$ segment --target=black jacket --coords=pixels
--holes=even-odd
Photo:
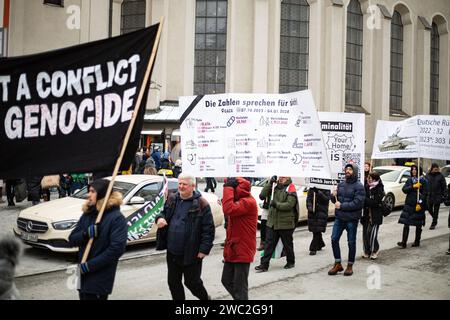
[[[356,165],[352,165],[353,169],[353,176],[349,179],[343,182],[339,183],[337,190],[337,199],[341,204],[340,209],[335,209],[335,217],[344,221],[358,221],[361,217],[362,211],[364,204],[365,194],[365,190],[363,185],[358,179],[358,168]],[[331,196],[331,201],[336,204],[336,197]]]
[[[194,191],[192,206],[189,210],[185,226],[186,230],[185,234],[184,255],[184,265],[191,265],[195,263],[199,252],[206,254],[209,254],[212,247],[215,234],[215,228],[211,209],[209,204],[203,197],[202,199],[200,192]],[[163,210],[155,219],[155,223],[157,223],[159,218],[163,218],[170,224],[171,219],[174,215],[176,207],[176,202],[181,200],[179,193],[171,194],[165,204]],[[157,250],[163,250],[167,249],[167,244],[168,226],[157,230]]]
[[[40,201],[41,195],[41,181],[43,177],[41,176],[39,177],[30,177],[26,178],[27,189],[28,197],[28,201]]]
[[[428,182],[428,204],[435,204],[442,203],[445,199],[447,186],[446,188],[446,181],[442,173],[438,172],[436,173],[428,173],[426,177],[426,178]]]
[[[99,225],[99,237],[95,239],[87,260],[89,271],[87,274],[81,276],[81,287],[80,291],[84,293],[107,295],[112,292],[118,261],[126,248],[128,227],[125,218],[120,211],[120,205],[122,202],[122,198],[121,194],[114,191],[108,201],[105,212]],[[70,245],[79,247],[79,261],[80,263],[89,239],[87,236],[87,230],[90,225],[94,224],[102,201],[98,201],[96,210],[84,206],[83,210],[84,212],[76,227],[72,232],[69,238]]]
[[[380,179],[378,185],[372,189],[370,189],[367,183],[366,190],[366,195],[364,203],[364,207],[363,216],[361,219],[361,223],[364,224],[381,225],[383,221],[383,215],[380,206],[385,195],[384,186]]]
[[[417,181],[417,177],[410,177],[405,184],[401,190],[407,195],[403,209],[398,222],[402,224],[408,225],[421,226],[425,225],[425,210],[427,206],[427,181],[425,177],[420,177],[420,181],[422,185],[420,188],[419,199],[421,202],[421,210],[416,211],[417,199],[417,189],[414,189],[413,186]]]
[[[313,233],[324,232],[326,231],[327,222],[330,197],[330,191],[321,189],[313,188],[309,188],[307,195],[306,204],[308,212],[308,230]],[[313,209],[314,196],[314,192],[316,194],[315,207]]]

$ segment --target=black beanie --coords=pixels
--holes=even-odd
[[[110,182],[109,180],[103,179],[99,179],[94,181],[89,185],[97,192],[97,201],[101,200],[102,199],[106,196],[108,186]]]

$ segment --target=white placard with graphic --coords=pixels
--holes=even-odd
[[[200,96],[180,97],[182,149],[183,172],[188,172],[198,177],[226,177],[237,176],[254,177],[277,176],[330,178],[329,164],[312,95],[309,90],[286,94],[224,94]]]

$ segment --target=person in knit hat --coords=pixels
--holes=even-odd
[[[80,300],[107,300],[108,296],[112,292],[118,261],[124,252],[126,246],[128,229],[126,221],[120,210],[120,206],[122,203],[122,194],[114,190],[108,199],[105,198],[110,181],[105,179],[99,179],[88,185],[88,195],[87,200],[82,208],[83,214],[69,238],[69,241],[72,246],[79,248],[79,268],[81,276],[81,285],[79,289],[79,294]],[[87,245],[90,239],[93,239],[93,244],[86,262],[82,262],[82,258]],[[106,202],[105,210],[100,223],[96,223],[97,217],[105,200]]]
[[[17,264],[22,251],[22,247],[20,242],[11,237],[6,237],[0,241],[0,300],[16,300],[20,298],[19,294],[15,286],[14,281],[14,276],[15,268]]]
[[[157,175],[156,167],[155,162],[152,158],[148,158],[146,161],[144,168],[144,174],[149,175]]]

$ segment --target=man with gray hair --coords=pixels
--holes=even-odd
[[[186,286],[192,293],[195,296],[201,300],[206,300],[210,299],[201,279],[202,262],[204,257],[209,254],[212,247],[215,234],[215,228],[211,209],[207,200],[203,198],[199,192],[195,190],[195,179],[192,175],[185,173],[181,173],[178,178],[178,192],[169,196],[165,203],[163,211],[154,218],[158,228],[157,235],[157,250],[162,250],[167,249],[168,283],[173,300],[185,300],[185,294],[182,279],[184,275],[184,282]]]

